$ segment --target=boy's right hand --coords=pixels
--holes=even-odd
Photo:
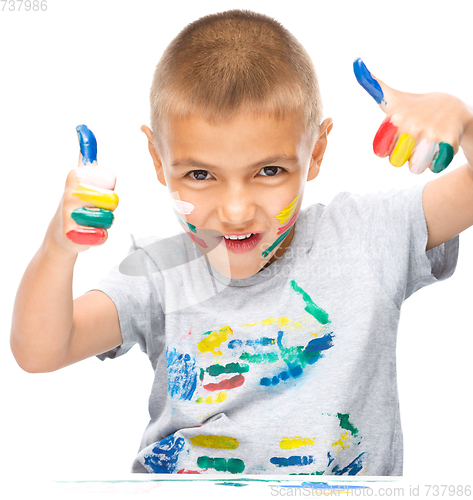
[[[118,204],[118,197],[114,192],[116,177],[112,170],[97,165],[97,144],[94,134],[84,125],[80,125],[76,128],[80,146],[79,164],[77,168],[70,171],[67,178],[64,193],[56,213],[48,230],[48,236],[63,249],[74,254],[87,250],[91,246],[98,246],[104,243],[108,236],[107,229],[111,227],[114,218],[113,213]]]

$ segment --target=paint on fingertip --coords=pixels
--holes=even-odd
[[[78,227],[70,231],[66,235],[73,243],[85,245],[99,245],[105,241],[106,235],[105,230],[101,228],[83,227]]]
[[[379,128],[377,132],[373,141],[373,150],[376,155],[382,158],[389,155],[397,135],[398,129],[396,126],[391,123],[390,117],[387,117],[383,122]]]
[[[115,190],[116,180],[116,175],[109,169],[102,167],[98,167],[98,165],[87,165],[89,166],[78,167],[75,169],[76,175],[82,185],[90,185],[111,191]]]
[[[377,80],[374,78],[360,57],[354,61],[353,66],[354,72],[358,82],[375,100],[380,105],[383,101],[386,105],[387,103],[384,99],[384,95],[381,87]]]
[[[447,168],[450,163],[453,159],[454,153],[453,147],[449,144],[442,141],[439,145],[439,150],[438,154],[434,159],[430,167],[433,173],[438,173],[442,172],[446,168]]]
[[[95,137],[92,131],[85,125],[82,124],[76,127],[76,129],[80,146],[80,151],[82,155],[82,161],[84,165],[91,163],[97,162],[97,142]]]
[[[71,218],[79,225],[84,226],[101,228],[106,229],[110,228],[113,223],[114,217],[113,213],[109,210],[97,209],[90,209],[85,207],[81,207],[71,212]]]
[[[401,167],[410,158],[411,154],[415,147],[415,141],[410,134],[402,134],[391,156],[390,161],[391,164],[396,167]]]
[[[423,173],[431,164],[433,160],[439,151],[439,147],[437,142],[430,142],[425,139],[423,139],[416,147],[409,161],[409,168],[412,173],[417,175]]]

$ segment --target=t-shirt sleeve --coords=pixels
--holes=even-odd
[[[99,283],[94,289],[107,294],[114,303],[117,309],[123,342],[120,346],[97,356],[101,360],[118,357],[125,354],[137,343],[143,352],[147,353],[153,364],[162,347],[162,336],[164,317],[155,281],[157,277],[151,273],[142,273],[145,275],[129,275],[122,272],[119,264],[112,269]],[[144,250],[139,248],[133,251],[141,260],[147,260]]]
[[[445,243],[426,251],[428,235],[422,200],[422,195],[425,185],[418,185],[412,188],[361,195],[341,194],[341,210],[354,242],[360,246],[360,258],[364,260],[368,268],[394,303],[399,308],[404,300],[421,288],[435,282],[449,278],[455,270],[458,256],[459,236],[455,237]]]

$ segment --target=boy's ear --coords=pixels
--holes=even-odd
[[[145,125],[142,125],[140,130],[144,132],[148,139],[148,148],[151,155],[159,182],[166,186],[166,181],[164,175],[164,171],[162,163],[159,155],[154,145],[152,132],[150,128]]]
[[[307,181],[314,179],[320,173],[320,168],[327,145],[327,141],[328,135],[331,131],[333,127],[333,122],[331,118],[327,118],[322,124],[320,128],[319,134],[319,138],[315,144],[312,152],[310,165],[309,167]]]

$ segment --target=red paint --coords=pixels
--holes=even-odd
[[[68,232],[66,235],[73,243],[85,245],[96,245],[100,244],[104,242],[106,238],[106,234],[105,230],[101,228],[97,228],[87,227],[79,227]]]
[[[292,216],[290,220],[286,225],[279,228],[277,233],[278,235],[284,233],[295,221],[297,217],[299,212],[297,212]]]
[[[201,246],[202,248],[206,248],[208,247],[204,240],[194,235],[192,232],[186,231],[186,232],[194,242]]]
[[[244,384],[245,378],[240,374],[228,379],[224,380],[218,383],[213,383],[202,386],[207,390],[212,391],[223,390],[227,390],[235,388],[240,386]]]
[[[397,135],[398,127],[394,126],[391,122],[388,116],[383,122],[379,128],[375,136],[373,143],[373,149],[375,154],[380,157],[385,157],[389,155]]]
[[[235,253],[243,253],[248,252],[253,250],[258,243],[262,238],[264,233],[255,233],[250,238],[243,240],[232,240],[222,237],[228,250],[229,250]]]
[[[202,473],[197,471],[191,470],[182,469],[178,471],[177,474],[200,474]],[[207,470],[206,468],[205,470]]]

